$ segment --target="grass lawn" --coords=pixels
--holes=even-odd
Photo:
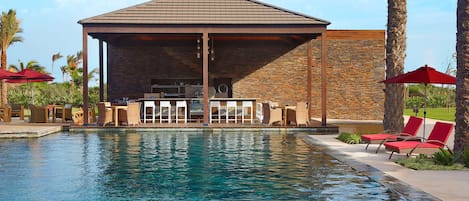
[[[454,122],[455,120],[455,108],[449,108],[449,110],[446,108],[427,108],[427,118],[439,120],[449,121]],[[404,111],[404,115],[410,115],[415,116],[415,113],[413,113],[412,109],[405,109]],[[417,116],[422,117],[423,117],[423,108],[419,108],[419,112]]]

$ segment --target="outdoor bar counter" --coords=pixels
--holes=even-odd
[[[158,107],[160,101],[170,101],[172,109],[176,107],[176,101],[186,101],[187,105],[188,119],[194,120],[198,118],[202,118],[203,116],[203,98],[141,98],[137,99],[138,102],[151,101],[155,101],[155,103]],[[220,101],[220,104],[223,109],[227,108],[226,107],[226,103],[229,101],[236,101],[237,105],[238,111],[241,111],[242,107],[242,102],[245,101],[251,101],[252,103],[252,108],[253,114],[252,118],[255,119],[256,113],[256,104],[257,98],[211,98],[210,97],[209,102],[214,101]]]

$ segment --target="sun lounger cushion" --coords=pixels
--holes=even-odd
[[[397,150],[412,149],[418,145],[419,144],[420,144],[418,148],[433,148],[438,149],[439,147],[443,147],[443,145],[438,145],[430,143],[422,143],[419,141],[407,141],[403,142],[399,141],[400,142],[391,142],[385,143],[386,149],[391,150]]]
[[[395,141],[397,140],[397,136],[396,135],[388,134],[370,134],[368,135],[363,135],[361,136],[362,140],[367,142],[377,140],[381,140],[386,139]]]

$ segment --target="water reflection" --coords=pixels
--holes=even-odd
[[[141,200],[207,200],[211,199],[262,200],[308,200],[315,199],[379,200],[396,199],[396,195],[366,177],[358,175],[348,167],[323,152],[318,148],[308,146],[298,136],[268,132],[208,132],[167,132],[145,133],[129,132],[67,133],[41,138],[32,142],[25,140],[0,141],[0,150],[3,155],[0,159],[0,180],[13,184],[0,187],[0,200],[14,196],[14,200]]]

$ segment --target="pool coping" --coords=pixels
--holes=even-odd
[[[313,132],[319,134],[335,134],[338,132],[337,127],[315,128],[311,128],[307,127],[307,128],[296,127],[288,128],[280,127],[276,128],[262,127],[251,128],[247,127],[242,128],[236,127],[200,127],[190,128],[192,127],[184,128],[179,127],[169,128],[143,128],[135,127],[137,128],[127,127],[123,128],[115,127],[116,128],[108,127],[70,127],[69,130],[71,132],[88,131],[104,131],[102,130],[109,131],[124,131],[147,132],[152,132],[157,131],[161,132],[168,131],[175,132],[173,131],[184,132],[202,131],[229,132],[233,132],[241,130],[246,131],[266,131],[289,132]]]
[[[2,129],[0,132],[0,139],[5,138],[37,138],[63,131],[63,126],[57,125],[54,126],[50,125],[46,126],[36,125],[25,126],[11,125],[2,125]]]
[[[306,143],[311,145],[320,146],[322,150],[333,157],[349,166],[360,173],[370,178],[386,187],[392,191],[404,197],[409,200],[442,200],[430,194],[400,180],[370,165],[352,158],[352,157],[346,154],[319,140],[315,139],[309,135],[304,135],[303,139]]]

